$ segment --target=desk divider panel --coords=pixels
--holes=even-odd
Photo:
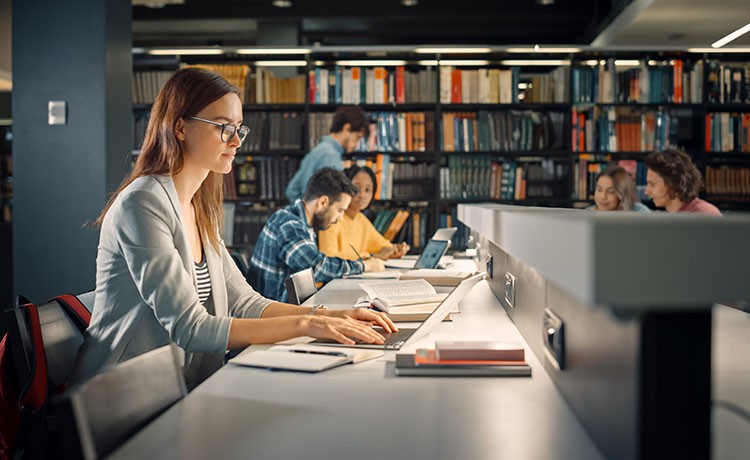
[[[606,457],[616,459],[710,458],[711,354],[711,304],[669,308],[664,306],[664,294],[659,292],[660,304],[654,308],[642,304],[627,308],[615,308],[582,299],[581,290],[567,289],[548,279],[541,270],[531,266],[513,255],[513,244],[505,244],[497,228],[519,228],[516,224],[509,226],[495,215],[489,220],[478,211],[483,205],[475,205],[465,224],[482,228],[486,240],[482,257],[491,257],[493,277],[489,281],[490,287],[565,399]],[[557,369],[545,351],[546,332],[544,327],[545,309],[550,311],[564,323],[564,364],[562,370]],[[513,275],[513,307],[506,300],[506,273]],[[591,283],[593,295],[607,295],[598,287],[595,276]],[[520,214],[545,211],[505,209]],[[582,264],[580,260],[569,260],[572,269]],[[586,238],[596,234],[595,230],[586,229]],[[587,257],[596,260],[595,247]],[[488,206],[497,215],[498,206]],[[586,272],[596,274],[595,265]]]

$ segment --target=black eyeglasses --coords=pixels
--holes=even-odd
[[[226,143],[237,134],[241,145],[251,129],[244,125],[236,125],[229,123],[221,123],[205,119],[199,117],[191,116],[190,119],[210,124],[221,127],[221,140]]]

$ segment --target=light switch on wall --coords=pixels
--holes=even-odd
[[[67,105],[66,101],[54,101],[50,100],[48,103],[48,125],[63,125],[67,124]]]

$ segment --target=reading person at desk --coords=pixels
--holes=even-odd
[[[329,338],[346,343],[355,343],[347,337],[360,338],[371,343],[383,343],[382,336],[371,329],[373,323],[392,331],[396,327],[383,315],[364,309],[331,310],[290,305],[265,298],[248,285],[219,237],[221,223],[223,175],[230,172],[236,152],[250,131],[242,124],[243,112],[238,90],[221,77],[203,69],[187,68],[178,71],[166,82],[154,102],[141,153],[132,171],[109,201],[96,222],[101,229],[97,258],[95,309],[75,366],[74,380],[87,379],[105,368],[173,342],[184,350],[186,381],[191,388],[220,367],[227,349],[238,348],[257,343],[271,343],[299,336]]]
[[[337,257],[328,257],[318,249],[315,232],[329,227],[340,219],[357,190],[343,172],[330,168],[323,168],[314,174],[309,181],[302,199],[274,213],[269,219],[260,234],[251,258],[249,276],[252,283],[264,296],[286,302],[287,296],[284,281],[291,275],[305,269],[312,268],[315,281],[325,283],[333,279],[364,272],[383,271],[385,266],[380,259],[372,258],[365,260],[348,260]]]
[[[360,167],[355,165],[344,171],[346,175],[358,189],[358,193],[353,197],[341,220],[337,223],[318,233],[318,244],[321,252],[330,257],[339,257],[350,260],[354,260],[372,255],[381,259],[399,258],[406,254],[410,248],[407,243],[393,244],[376,230],[373,224],[362,212],[370,206],[374,193],[376,181],[374,172],[368,167]]]

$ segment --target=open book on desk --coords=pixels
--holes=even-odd
[[[437,293],[432,285],[424,280],[410,280],[408,281],[395,281],[360,284],[366,295],[358,301],[356,306],[365,306],[370,305],[384,312],[394,321],[424,321],[432,312],[449,294],[443,293]],[[449,313],[458,313],[458,307]]]
[[[264,350],[250,350],[239,355],[228,362],[236,365],[263,368],[275,370],[288,370],[306,372],[318,372],[343,365],[356,363],[380,357],[384,354],[382,350],[346,348],[334,348],[304,344],[296,344],[294,345],[277,345]]]

